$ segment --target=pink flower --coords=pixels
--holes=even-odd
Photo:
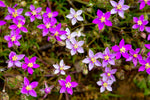
[[[30,20],[32,23],[35,19],[35,17],[38,19],[42,19],[41,15],[39,13],[41,12],[42,8],[40,7],[36,9],[35,8],[33,5],[30,5],[30,8],[31,12],[26,12],[25,14],[26,16],[30,16]]]
[[[114,7],[111,11],[111,14],[116,14],[118,11],[119,16],[123,18],[124,18],[124,11],[130,8],[129,7],[128,5],[124,5],[124,0],[119,0],[119,2],[117,3],[114,1],[110,1],[111,5]]]
[[[66,78],[66,80],[58,80],[58,81],[61,86],[60,93],[65,93],[66,91],[70,94],[71,94],[72,96],[73,92],[72,88],[76,87],[78,84],[77,82],[71,82],[71,78],[69,74]]]
[[[34,97],[37,97],[37,95],[34,89],[35,88],[36,88],[38,84],[39,83],[35,81],[31,83],[29,81],[25,76],[24,78],[24,82],[23,86],[21,90],[21,93],[24,94],[30,95]]]
[[[82,47],[81,47],[84,43],[84,41],[80,41],[78,42],[74,39],[76,38],[72,38],[70,41],[72,42],[70,43],[69,41],[66,45],[66,48],[71,49],[71,55],[75,55],[77,52],[82,53],[84,53],[84,51]]]
[[[111,12],[106,12],[104,15],[102,11],[98,9],[97,12],[97,14],[98,18],[95,18],[92,22],[92,23],[97,24],[98,24],[99,31],[100,30],[102,30],[105,24],[107,26],[112,26],[112,24],[110,20],[107,19],[109,19],[111,14],[109,13]]]
[[[34,70],[33,71],[33,67],[34,69],[39,67],[41,66],[35,63],[36,61],[36,57],[32,57],[29,61],[29,58],[25,57],[24,61],[26,62],[22,65],[23,70],[24,69],[28,69],[27,70],[29,74],[33,74]]]

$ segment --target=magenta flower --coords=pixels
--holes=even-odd
[[[144,15],[141,15],[139,18],[139,20],[137,17],[133,17],[133,20],[136,24],[133,25],[132,28],[135,29],[139,28],[140,31],[144,31],[144,26],[147,32],[148,31],[149,33],[150,29],[149,27],[145,27],[146,24],[147,26],[148,22],[147,20],[144,20]]]
[[[101,86],[100,91],[101,93],[105,91],[106,88],[108,91],[112,91],[112,87],[111,86],[114,81],[110,80],[109,81],[107,77],[104,77],[98,81],[97,84],[97,85]]]
[[[66,45],[66,48],[71,49],[71,55],[75,55],[77,52],[82,53],[84,53],[84,51],[82,47],[81,47],[84,43],[84,41],[80,41],[78,42],[74,39],[76,38],[72,38],[70,41],[72,42],[70,43],[69,41]]]
[[[10,24],[9,29],[16,30],[16,34],[18,34],[22,31],[26,33],[29,31],[24,27],[23,26],[25,23],[25,21],[22,21],[14,20],[14,23],[17,25],[11,25]]]
[[[0,1],[0,7],[6,7],[6,6],[3,1]]]
[[[124,18],[124,11],[130,8],[129,7],[128,5],[124,5],[124,0],[119,0],[119,2],[117,3],[114,1],[110,1],[111,5],[114,7],[111,11],[111,14],[116,14],[118,11],[119,16],[123,18]]]
[[[144,8],[146,4],[150,6],[150,0],[139,0],[140,4],[141,2],[140,6],[140,10]]]
[[[60,23],[54,28],[51,29],[53,30],[50,30],[52,34],[51,35],[55,37],[58,41],[62,41],[61,40],[60,36],[66,34],[68,32],[61,30],[61,23]]]
[[[16,55],[16,53],[12,51],[11,51],[9,55],[8,66],[8,68],[16,66],[19,67],[21,67],[21,63],[22,64],[19,60],[23,59],[25,55],[24,54]]]
[[[65,93],[67,90],[68,93],[72,95],[73,93],[72,87],[73,89],[75,87],[79,84],[76,82],[71,82],[71,76],[69,74],[66,78],[66,80],[58,80],[58,81],[61,86],[60,93]]]
[[[145,44],[145,47],[148,49],[150,49],[150,44]]]
[[[6,24],[6,22],[1,20],[0,21],[0,26],[2,26]]]
[[[127,61],[131,61],[132,60],[135,67],[137,65],[137,61],[140,60],[142,60],[142,56],[139,54],[138,53],[140,52],[140,48],[138,48],[134,51],[133,49],[130,49],[129,53],[130,51],[130,57],[125,60]]]
[[[116,52],[116,59],[120,59],[121,55],[125,58],[129,58],[128,50],[130,50],[132,46],[129,44],[127,44],[125,45],[124,39],[122,39],[119,44],[119,46],[116,45],[112,47],[112,50]]]
[[[60,37],[62,40],[66,40],[66,45],[68,41],[69,43],[70,39],[75,38],[76,35],[77,37],[77,32],[72,32],[71,34],[69,28],[65,28],[67,29],[64,31],[68,32]]]
[[[46,97],[51,91],[54,86],[55,85],[51,85],[49,88],[46,82],[45,83],[45,89],[41,89],[39,90],[45,93],[45,94],[43,98],[43,99],[46,98]]]
[[[41,15],[38,14],[41,12],[42,8],[40,7],[36,9],[35,8],[33,5],[30,5],[30,8],[31,12],[26,12],[25,14],[26,16],[30,16],[30,20],[32,23],[35,19],[35,17],[38,19],[42,19]]]
[[[145,60],[139,60],[139,62],[142,66],[141,65],[138,71],[144,71],[146,68],[146,71],[149,75],[150,73],[150,57],[149,57]]]
[[[114,62],[115,54],[111,54],[108,47],[107,47],[104,52],[104,54],[100,52],[101,53],[97,53],[99,54],[99,58],[104,59],[102,63],[103,67],[106,67],[108,63],[112,65],[115,65],[115,60]]]
[[[37,26],[37,28],[42,29],[43,29],[43,34],[42,32],[43,36],[46,36],[52,29],[52,28],[57,22],[58,21],[54,20],[49,21],[51,20],[47,18],[43,18],[43,23],[45,24],[41,24]]]
[[[65,71],[63,70],[66,70],[70,68],[70,66],[66,66],[64,63],[63,59],[61,60],[59,65],[57,64],[52,65],[54,66],[55,70],[54,74],[58,74],[59,73],[63,75],[65,75]]]
[[[116,81],[116,80],[113,74],[115,74],[117,70],[118,69],[114,69],[110,70],[112,69],[108,67],[105,68],[105,73],[103,73],[99,76],[104,77],[108,77],[106,78],[113,80],[111,81]]]
[[[30,95],[34,97],[37,97],[37,95],[34,89],[35,88],[36,88],[38,84],[39,83],[35,81],[31,83],[29,81],[25,76],[24,78],[24,82],[23,86],[21,90],[21,93],[24,94]]]
[[[109,19],[111,14],[109,13],[111,12],[106,12],[104,15],[102,11],[98,9],[97,12],[97,14],[98,18],[95,18],[92,22],[92,23],[97,24],[98,24],[99,31],[100,30],[102,30],[105,24],[107,26],[112,26],[112,24],[110,20],[107,19]]]
[[[93,69],[94,65],[99,66],[101,66],[101,63],[97,60],[99,57],[99,53],[97,53],[94,55],[93,51],[89,49],[89,57],[85,58],[82,62],[87,64],[88,62],[89,64],[89,71],[91,71]]]
[[[46,13],[43,14],[43,17],[48,18],[52,20],[56,20],[57,23],[57,21],[55,17],[59,14],[58,13],[57,11],[52,12],[50,8],[47,7],[46,9]]]
[[[8,11],[10,14],[5,17],[5,20],[9,20],[13,19],[13,21],[16,20],[25,20],[25,18],[20,14],[24,11],[23,10],[22,8],[18,9],[13,9],[15,8],[8,7]]]
[[[150,33],[147,38],[147,40],[150,40]]]
[[[14,30],[12,30],[10,35],[8,35],[4,36],[4,38],[7,42],[8,40],[8,46],[9,48],[13,46],[14,45],[20,46],[20,42],[18,41],[22,36],[23,35],[16,34]]]
[[[69,13],[66,17],[70,19],[73,26],[74,25],[75,25],[78,19],[78,21],[83,21],[83,17],[79,16],[82,14],[82,10],[78,10],[76,13],[75,10],[72,8],[70,8],[70,15]]]
[[[35,63],[36,61],[36,57],[32,57],[29,61],[29,58],[25,57],[24,61],[26,62],[22,65],[22,68],[26,70],[26,68],[29,74],[33,74],[34,71],[33,68],[37,68],[41,66]]]

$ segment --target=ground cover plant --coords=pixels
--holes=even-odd
[[[1,0],[0,3],[0,75],[0,98],[3,100],[52,100],[94,100],[107,99],[114,100],[119,99],[123,100],[144,99],[150,99],[150,75],[150,46],[149,42],[150,38],[150,29],[149,18],[150,0],[23,0]]]

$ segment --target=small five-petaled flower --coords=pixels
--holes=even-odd
[[[68,93],[72,95],[73,93],[72,87],[73,89],[75,87],[79,84],[76,82],[71,82],[71,76],[69,74],[66,78],[66,80],[58,80],[58,81],[61,86],[60,93],[65,93],[67,90]]]
[[[71,20],[72,25],[75,25],[78,19],[78,21],[83,21],[83,17],[79,16],[82,14],[82,10],[78,10],[76,13],[75,10],[72,8],[70,8],[70,15],[69,13],[66,17],[70,19],[71,19]]]

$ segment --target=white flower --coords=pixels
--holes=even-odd
[[[84,29],[82,28],[78,29],[77,28],[75,32],[77,32],[77,37],[84,36],[85,36],[81,31]]]
[[[69,28],[65,28],[67,29],[64,31],[68,32],[60,37],[62,40],[66,40],[66,44],[71,40],[69,39],[75,38],[73,37],[77,36],[77,32],[72,32],[71,34]]]
[[[70,68],[70,66],[66,66],[64,63],[63,59],[61,60],[59,65],[57,64],[55,64],[53,65],[55,69],[54,74],[58,74],[59,73],[63,75],[65,75],[65,71],[63,70],[66,70]]]
[[[71,20],[72,25],[75,25],[78,19],[78,21],[83,21],[83,17],[79,16],[82,14],[82,10],[78,10],[76,13],[75,10],[72,8],[70,8],[70,15],[69,13],[66,17],[70,19],[71,19]]]

